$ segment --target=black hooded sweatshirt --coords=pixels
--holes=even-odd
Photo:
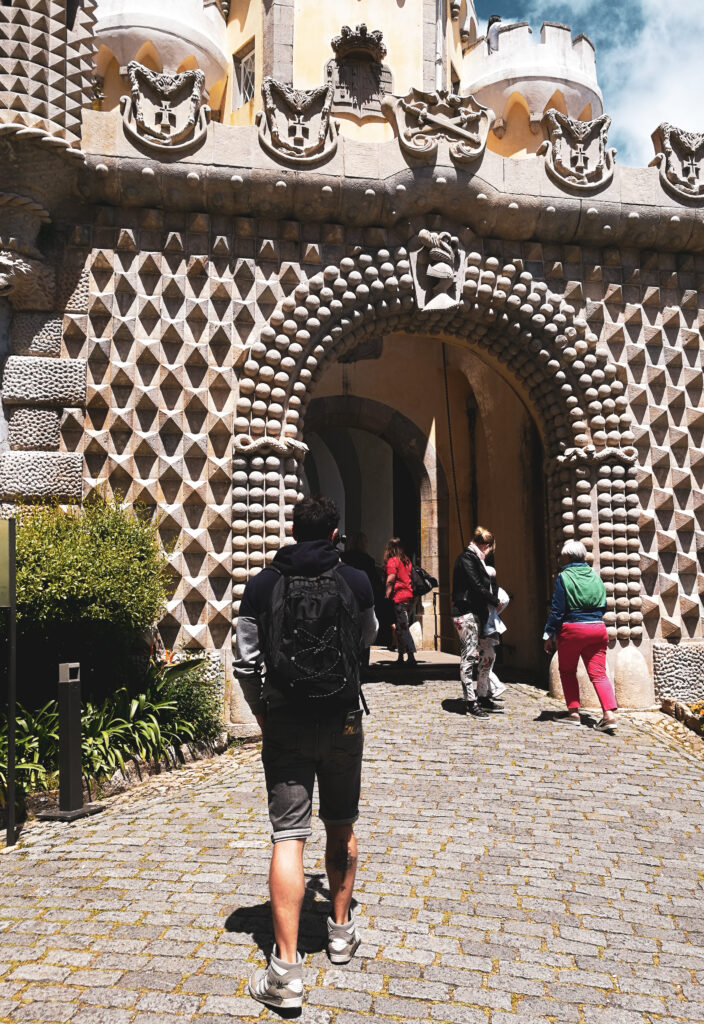
[[[247,583],[242,599],[236,629],[237,649],[234,665],[235,674],[248,704],[254,714],[261,714],[268,708],[287,705],[283,693],[272,692],[266,703],[262,700],[262,677],[264,662],[259,630],[262,616],[268,610],[279,574],[315,577],[340,564],[339,572],[352,591],[360,611],[360,626],[364,646],[369,646],[375,638],[378,625],[374,612],[374,598],[370,582],[365,573],[341,562],[337,548],[329,540],[315,540],[286,545],[277,552],[272,563],[280,572],[268,567],[262,570]]]

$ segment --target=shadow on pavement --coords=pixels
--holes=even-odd
[[[558,711],[550,709],[544,709],[535,717],[534,721],[539,722],[556,722],[568,718],[568,712],[563,710]],[[593,728],[597,721],[590,715],[580,711],[580,720],[583,727]],[[564,727],[569,729],[569,726]]]
[[[443,700],[441,705],[443,710],[448,713],[466,716],[466,702],[461,698],[447,698]]]
[[[415,667],[410,667],[405,664],[399,665],[395,659],[377,660],[365,673],[364,683],[384,682],[396,686],[418,686],[427,681],[448,678],[454,678],[454,665],[448,666],[419,661]]]
[[[306,886],[300,922],[298,947],[301,954],[316,953],[326,949],[328,940],[327,919],[332,913],[329,891],[324,873],[306,873]],[[226,919],[224,927],[227,932],[250,935],[268,961],[273,948],[274,940],[270,900],[261,903],[253,906],[236,908]],[[357,903],[353,900],[353,908]]]

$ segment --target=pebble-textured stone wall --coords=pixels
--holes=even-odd
[[[86,379],[86,363],[80,359],[64,360],[30,356],[10,356],[5,367],[3,377],[3,400],[6,405],[22,403],[60,407],[81,405],[85,401]]]
[[[704,699],[704,643],[699,642],[678,644],[657,642],[653,646],[653,654],[654,672],[658,696],[677,699],[685,703],[690,703]]]

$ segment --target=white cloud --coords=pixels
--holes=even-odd
[[[622,36],[605,52],[603,46],[597,53],[599,78],[605,97],[605,109],[613,118],[612,138],[620,148],[619,162],[639,166],[646,165],[654,155],[650,135],[663,120],[692,131],[704,130],[704,114],[700,97],[704,91],[704,66],[701,55],[701,41],[704,34],[704,4],[687,9],[672,2],[665,12],[659,0],[639,0],[643,19],[641,30],[631,37]]]
[[[661,122],[666,121],[691,131],[704,131],[704,61],[700,55],[704,34],[704,1],[697,0],[691,5],[675,0],[666,5],[660,0],[629,0],[625,3],[608,0],[525,0],[512,6],[512,17],[504,20],[528,20],[536,32],[544,20],[555,20],[571,25],[574,31],[586,33],[596,45],[599,82],[604,96],[604,109],[613,118],[609,141],[617,147],[619,163],[634,166],[646,166],[654,156],[650,135]]]

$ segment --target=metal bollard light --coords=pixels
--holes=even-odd
[[[82,757],[80,663],[60,663],[59,668],[58,701],[59,729],[59,807],[39,813],[37,817],[43,820],[56,820],[70,822],[82,817],[99,813],[105,806],[99,803],[83,803]]]
[[[81,708],[80,663],[61,663],[59,668],[58,704],[59,722],[59,774],[60,786],[59,807],[60,811],[71,814],[83,808],[83,798],[81,768]]]

